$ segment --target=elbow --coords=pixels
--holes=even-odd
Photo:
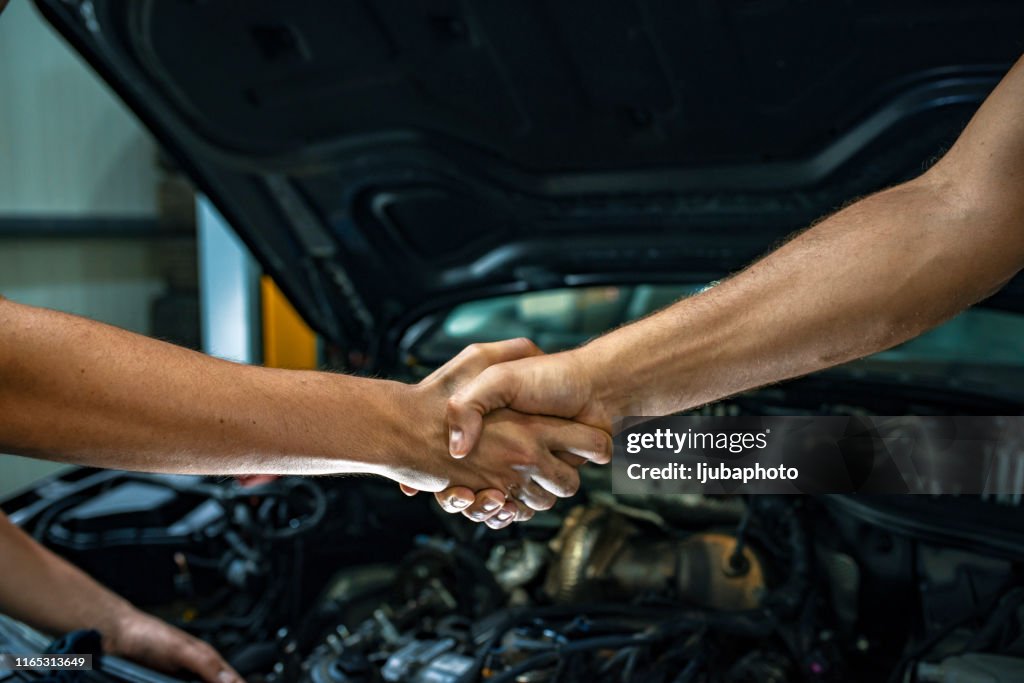
[[[1004,287],[1024,266],[1024,195],[1018,186],[1010,189],[994,184],[979,186],[969,173],[939,163],[919,178],[909,183],[921,197],[920,215],[931,224],[923,232],[925,242],[918,247],[933,264],[934,276],[942,282],[937,289],[933,284],[923,288],[932,290],[945,289],[943,296],[934,306],[942,316],[935,324],[992,295]]]
[[[966,304],[972,304],[994,294],[1019,272],[1024,264],[1024,192],[1020,192],[1020,178],[978,178],[971,170],[940,162],[913,183],[922,188],[930,205],[942,212],[936,227],[950,255],[954,272],[967,272],[969,280],[960,282],[970,299]]]

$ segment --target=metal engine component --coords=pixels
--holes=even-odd
[[[764,576],[759,558],[748,546],[736,553],[736,539],[729,534],[712,532],[698,533],[679,540],[646,539],[640,536],[638,528],[624,516],[604,506],[576,507],[569,514],[560,532],[551,542],[554,558],[544,582],[545,593],[554,601],[564,603],[637,595],[647,591],[669,591],[676,597],[693,603],[720,610],[743,610],[758,607],[765,588]]]
[[[505,590],[509,592],[528,583],[540,574],[547,562],[549,553],[544,544],[533,541],[525,540],[519,543],[496,545],[491,552],[486,564],[488,570],[492,572],[497,583]]]
[[[454,683],[470,669],[474,659],[451,652],[456,643],[452,638],[437,640],[413,640],[390,656],[381,670],[381,677],[388,682],[410,681],[436,683]]]
[[[1012,513],[986,499],[862,500],[763,496],[715,498],[713,505],[687,499],[645,500],[658,510],[595,494],[585,504],[547,516],[548,523],[513,528],[502,534],[477,534],[468,526],[393,537],[381,534],[420,522],[416,515],[376,518],[393,508],[385,506],[363,519],[345,553],[308,539],[345,537],[353,509],[338,507],[354,489],[322,485],[324,508],[293,483],[240,492],[235,485],[106,474],[82,479],[97,496],[67,496],[34,510],[30,531],[59,545],[65,530],[80,535],[101,531],[114,560],[139,530],[112,518],[126,483],[169,488],[138,504],[154,509],[151,529],[172,528],[179,512],[221,509],[216,526],[157,546],[172,563],[173,593],[189,599],[158,607],[222,649],[251,683],[430,683],[681,682],[761,683],[908,680],[936,683],[999,683],[1024,679],[1024,589],[1018,576],[1024,530]],[[202,575],[222,577],[244,561],[278,570],[246,575],[217,594]],[[100,675],[106,682],[147,680],[127,670],[122,676],[109,669]],[[295,514],[306,520],[303,538],[292,538]],[[356,509],[370,508],[368,492],[356,500]],[[308,580],[317,592],[299,590]],[[405,552],[382,553],[394,544]]]

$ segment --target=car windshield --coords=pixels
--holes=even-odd
[[[425,362],[443,362],[469,343],[493,341],[520,336],[532,339],[547,353],[576,346],[599,334],[648,314],[705,288],[704,284],[642,284],[626,286],[597,286],[560,289],[503,296],[470,302],[457,306],[444,315],[412,346],[413,355]],[[1024,369],[1024,315],[974,307],[924,335],[858,363],[875,369],[934,374],[937,369],[944,375],[985,381],[985,371],[1000,368]]]

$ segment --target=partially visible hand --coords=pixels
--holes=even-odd
[[[447,402],[447,414],[450,436],[449,448],[452,456],[460,458],[470,453],[480,438],[484,417],[493,410],[508,408],[524,413],[562,417],[595,427],[610,433],[612,414],[600,399],[594,381],[577,352],[563,352],[557,354],[531,357],[493,365],[460,387]]]
[[[610,439],[606,433],[567,421],[544,417],[520,415],[511,411],[504,411],[489,418],[487,430],[467,475],[477,479],[480,475],[493,476],[497,471],[484,471],[494,465],[506,469],[512,462],[518,481],[507,481],[494,488],[476,489],[469,486],[453,486],[435,494],[441,507],[450,512],[462,511],[467,517],[496,528],[532,516],[534,510],[546,509],[552,505],[555,497],[571,495],[578,487],[578,475],[574,469],[587,460],[606,463],[610,455]],[[418,392],[442,398],[444,402],[461,386],[487,368],[497,363],[538,355],[543,353],[527,339],[515,339],[497,343],[472,345],[416,386]],[[516,487],[515,497],[523,504],[505,498],[509,484]],[[402,485],[403,491],[412,496],[420,487]],[[454,482],[468,484],[470,480],[454,478]],[[475,462],[478,452],[485,461]],[[524,476],[531,467],[535,471],[528,477]],[[442,442],[447,441],[446,433],[441,435]]]
[[[125,658],[159,671],[172,674],[186,672],[196,675],[205,683],[245,683],[240,675],[230,667],[212,646],[152,616],[133,608],[118,621],[114,633],[103,633],[105,650],[110,654]]]
[[[420,382],[419,388],[438,387],[444,395],[450,397],[458,388],[493,364],[544,354],[531,340],[523,338],[516,338],[492,343],[471,344]],[[467,517],[476,521],[499,520],[504,523],[526,520],[533,516],[532,510],[507,499],[506,492],[496,489],[487,489],[475,492],[466,486],[452,486],[434,494],[438,504],[449,513],[461,512]],[[400,484],[401,490],[407,495],[412,496],[418,493],[417,489]]]

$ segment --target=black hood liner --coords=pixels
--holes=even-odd
[[[36,0],[45,15],[114,87],[217,205],[310,323],[333,344],[367,357],[370,368],[386,361],[402,328],[426,311],[468,298],[532,288],[604,282],[712,280],[734,271],[781,239],[851,199],[919,174],[956,136],[980,102],[1024,48],[1024,2],[823,3],[758,0],[739,2],[340,1],[307,2],[195,0]],[[988,303],[1016,310],[1024,308],[1024,289],[1016,281]]]

